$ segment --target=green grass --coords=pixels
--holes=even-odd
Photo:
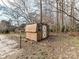
[[[79,37],[78,36],[72,37],[74,36],[70,36],[66,37],[60,37],[61,42],[64,42],[70,44],[79,48]]]
[[[79,47],[79,37],[74,37],[70,40],[71,42],[74,46]]]

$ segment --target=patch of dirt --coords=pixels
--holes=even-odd
[[[11,55],[16,52],[17,52],[17,49],[15,49],[16,46],[17,48],[18,44],[15,40],[8,39],[7,36],[3,35],[0,35],[0,59],[1,59],[7,56]]]
[[[74,36],[69,36],[69,34],[63,33],[59,34],[61,33],[57,34],[59,33],[55,34],[51,33],[51,36],[50,34],[49,38],[46,39],[39,42],[30,41],[23,39],[22,40],[22,49],[21,49],[17,52],[16,53],[11,55],[6,58],[3,59],[79,59],[79,45],[78,47],[79,43],[79,37],[78,36],[72,37]],[[18,42],[19,45],[19,38],[16,40],[14,40]],[[14,39],[16,38],[11,38]]]

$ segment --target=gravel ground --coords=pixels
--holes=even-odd
[[[70,36],[67,34],[60,34],[62,35],[58,34],[52,34],[51,32],[51,36],[50,34],[49,38],[46,39],[39,42],[30,41],[26,40],[22,40],[22,47],[23,48],[19,49],[19,38],[15,39],[17,38],[15,36],[17,35],[13,36],[14,35],[8,37],[10,38],[7,39],[11,40],[15,40],[13,41],[17,42],[18,46],[17,48],[12,48],[13,51],[17,51],[13,53],[2,59],[79,59],[79,37],[78,36],[72,37],[74,36]]]

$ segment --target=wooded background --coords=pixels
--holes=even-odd
[[[15,26],[17,27],[23,25],[24,25],[23,27],[26,25],[24,24],[35,23],[39,23],[43,22],[41,23],[46,23],[48,24],[50,29],[49,30],[49,31],[56,32],[75,32],[79,31],[79,16],[78,18],[79,14],[79,9],[78,4],[79,6],[79,1],[77,0],[12,0],[14,1],[7,0],[8,3],[6,4],[7,3],[3,1],[5,0],[1,0],[4,5],[0,5],[0,10],[4,10],[3,11],[1,15],[9,15],[5,17],[8,17],[8,22],[10,22],[11,26]]]

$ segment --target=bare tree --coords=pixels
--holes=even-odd
[[[61,31],[59,32],[63,31],[67,31],[65,30],[70,31],[75,31],[76,26],[75,26],[77,22],[79,22],[78,18],[79,8],[75,5],[75,1],[77,2],[77,0],[74,0],[76,1],[72,0],[32,0],[34,1],[28,0],[14,0],[14,2],[12,2],[9,0],[8,1],[8,2],[12,7],[13,8],[9,7],[10,10],[12,10],[12,12],[8,12],[7,14],[12,16],[16,20],[22,17],[27,21],[25,22],[31,23],[35,23],[39,22],[42,23],[40,22],[50,23],[54,25],[52,27],[56,32]],[[32,6],[29,5],[32,3]],[[6,5],[5,2],[4,4]],[[14,12],[13,14],[11,13]]]

